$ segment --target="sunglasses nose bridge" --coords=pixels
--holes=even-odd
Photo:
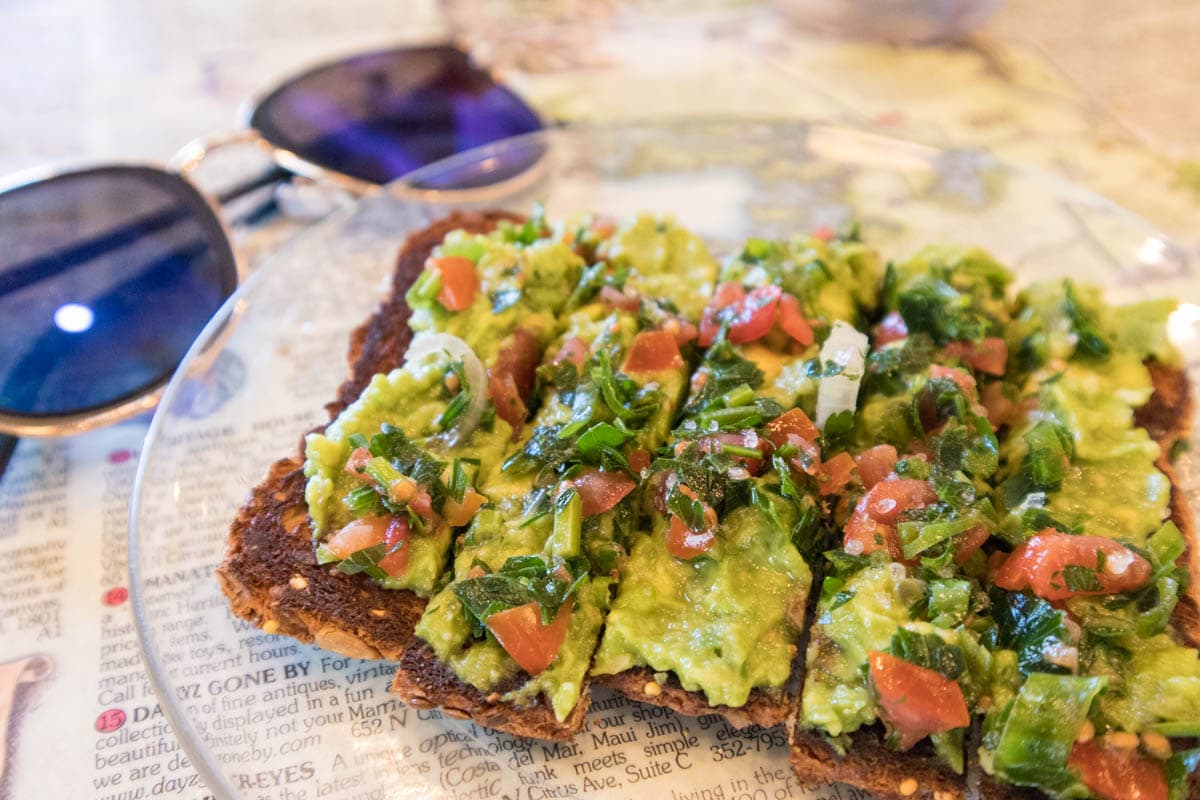
[[[167,169],[185,177],[191,175],[205,159],[217,151],[232,146],[254,146],[270,156],[273,150],[272,146],[252,127],[238,130],[213,132],[194,138],[179,149],[168,162]]]

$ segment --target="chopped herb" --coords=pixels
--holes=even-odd
[[[957,645],[948,644],[938,635],[931,633],[922,634],[905,628],[900,628],[893,634],[889,648],[890,652],[894,655],[919,666],[933,670],[952,680],[958,679],[963,673],[966,667],[962,648]]]
[[[1096,569],[1077,565],[1066,565],[1061,573],[1062,580],[1068,590],[1074,592],[1088,592],[1101,591],[1102,587]]]
[[[1048,646],[1055,644],[1068,645],[1073,641],[1066,627],[1064,612],[1056,609],[1047,601],[1025,592],[1008,592],[994,588],[990,592],[993,606],[993,617],[997,623],[1000,642],[1003,646],[1017,652],[1019,669],[1023,676],[1034,672],[1067,672],[1066,668],[1045,661],[1044,654]]]
[[[1106,339],[1094,314],[1083,306],[1078,297],[1073,282],[1067,279],[1064,283],[1065,294],[1064,309],[1071,322],[1073,331],[1077,337],[1076,352],[1095,358],[1105,358],[1111,353],[1111,347]]]
[[[668,495],[666,503],[668,510],[677,517],[690,529],[696,531],[706,530],[708,526],[705,517],[705,506],[701,500],[692,498],[682,492],[678,485],[672,489]]]

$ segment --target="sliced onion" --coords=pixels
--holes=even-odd
[[[447,445],[453,447],[466,439],[477,425],[488,403],[488,396],[486,372],[480,360],[469,345],[459,337],[442,333],[420,333],[412,340],[406,354],[406,363],[418,361],[431,354],[448,354],[451,361],[462,361],[467,384],[464,388],[469,394],[469,405],[450,430],[444,434]]]
[[[820,352],[821,366],[831,361],[843,368],[839,374],[821,378],[818,385],[816,412],[816,423],[822,430],[832,415],[848,410],[853,413],[856,408],[858,393],[865,370],[865,357],[869,346],[868,337],[844,321],[836,321]]]

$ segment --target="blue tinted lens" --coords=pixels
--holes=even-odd
[[[0,411],[31,416],[53,416],[99,409],[139,395],[166,380],[204,325],[236,287],[235,259],[220,224],[202,196],[185,181],[167,173],[140,167],[117,167],[77,172],[21,187],[0,195],[0,348]]]
[[[312,163],[373,183],[383,184],[424,165],[497,140],[538,130],[543,126],[536,114],[509,90],[495,83],[487,73],[474,67],[463,52],[448,46],[399,49],[363,55],[313,70],[285,84],[258,104],[250,122],[269,142]]]

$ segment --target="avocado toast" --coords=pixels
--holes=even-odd
[[[587,673],[610,598],[611,586],[623,566],[642,495],[637,490],[641,471],[667,435],[691,370],[679,347],[690,349],[696,328],[678,309],[696,301],[693,290],[677,304],[668,297],[649,298],[640,293],[656,283],[663,264],[637,250],[617,252],[620,245],[651,237],[670,247],[682,244],[695,278],[710,284],[715,267],[698,241],[680,240],[676,227],[644,218],[618,233],[593,266],[595,282],[619,278],[620,293],[578,293],[574,301],[584,304],[566,316],[566,327],[539,371],[543,391],[539,411],[482,492],[491,500],[459,543],[452,582],[432,599],[404,655],[393,688],[410,702],[435,704],[494,728],[546,738],[570,738],[582,722],[587,705]]]
[[[700,344],[709,350],[691,380],[691,391],[666,453],[648,471],[655,510],[649,528],[640,534],[621,578],[593,669],[598,681],[634,698],[694,715],[718,712],[736,726],[781,724],[787,716],[795,698],[793,667],[804,625],[812,572],[805,558],[822,550],[826,498],[840,492],[854,462],[826,448],[815,424],[818,378],[827,372],[861,373],[859,346],[866,338],[854,330],[871,316],[881,269],[873,253],[852,240],[798,237],[788,242],[752,241],[722,269],[722,280],[700,326]]]
[[[353,343],[359,360],[331,410],[338,419],[308,439],[306,475],[295,458],[278,464],[236,521],[221,578],[237,613],[266,627],[352,654],[401,660],[394,687],[407,701],[522,735],[570,739],[583,722],[592,677],[634,698],[695,714],[720,713],[736,725],[790,723],[793,763],[803,781],[852,783],[884,797],[961,797],[974,781],[997,798],[1038,789],[1061,796],[1113,796],[1089,769],[1090,746],[1179,793],[1195,758],[1181,754],[1196,731],[1194,532],[1169,466],[1170,450],[1188,428],[1190,403],[1177,356],[1164,341],[1166,303],[1108,310],[1090,289],[1059,282],[1011,296],[1008,271],[979,250],[933,246],[879,275],[876,257],[851,234],[745,244],[720,275],[700,240],[668,221],[645,216],[618,225],[594,216],[552,225],[539,216],[481,237],[498,218],[459,217],[409,240],[391,299]],[[454,347],[418,347],[404,364],[406,291],[421,334],[455,336],[487,370],[487,403],[475,419],[468,355]],[[1040,702],[1074,705],[1054,732],[1037,726]],[[454,288],[467,272],[477,284],[468,304]],[[1038,569],[1058,564],[1044,587]]]

